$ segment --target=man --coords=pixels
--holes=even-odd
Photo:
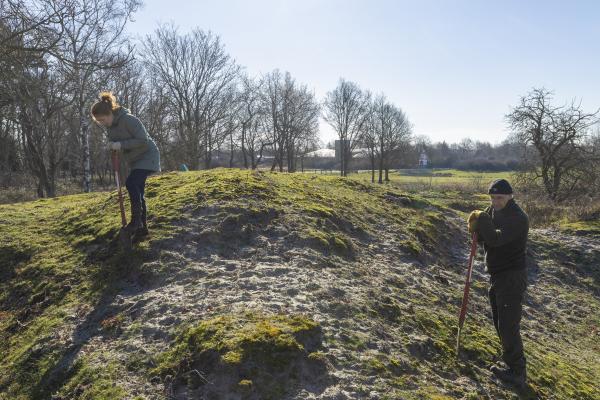
[[[476,232],[479,241],[484,246],[486,268],[490,275],[489,299],[492,311],[493,322],[502,345],[502,358],[508,369],[497,363],[491,366],[490,370],[503,381],[521,388],[526,384],[526,364],[520,332],[520,325],[523,298],[527,285],[526,260],[526,247],[529,225],[528,216],[517,204],[513,198],[513,189],[506,179],[500,179],[493,182],[488,190],[492,205],[484,211],[473,211],[470,215],[468,221],[470,233]]]

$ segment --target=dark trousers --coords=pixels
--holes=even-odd
[[[527,285],[527,274],[525,269],[504,271],[491,275],[490,280],[489,297],[494,325],[502,345],[502,357],[507,366],[519,373],[526,370],[526,361],[523,350],[523,346],[520,333],[520,323],[522,312],[522,304]]]
[[[145,223],[147,210],[144,196],[145,184],[147,177],[154,171],[142,169],[133,169],[130,173],[126,180],[126,187],[128,191],[131,204],[132,215],[135,216],[136,210],[140,210],[140,215],[143,222]]]

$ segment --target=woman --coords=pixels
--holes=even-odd
[[[109,140],[109,148],[114,151],[121,151],[130,168],[130,173],[126,180],[126,187],[128,191],[131,205],[131,220],[125,229],[132,239],[138,240],[148,235],[147,222],[147,211],[144,193],[146,178],[154,172],[160,172],[160,153],[155,143],[149,136],[145,128],[138,118],[129,113],[127,109],[119,105],[111,92],[100,92],[100,99],[92,106],[91,111],[94,120],[106,128]]]

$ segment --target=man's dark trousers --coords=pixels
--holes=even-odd
[[[502,356],[504,362],[517,373],[525,371],[526,365],[526,361],[523,350],[523,346],[520,334],[520,323],[522,312],[522,304],[527,285],[527,274],[525,269],[518,269],[514,270],[507,270],[492,274],[490,278],[489,298],[492,311],[493,322],[501,342],[503,351]]]

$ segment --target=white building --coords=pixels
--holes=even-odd
[[[319,149],[314,151],[306,153],[305,156],[306,157],[327,158],[334,158],[335,156],[335,150],[333,149]]]

